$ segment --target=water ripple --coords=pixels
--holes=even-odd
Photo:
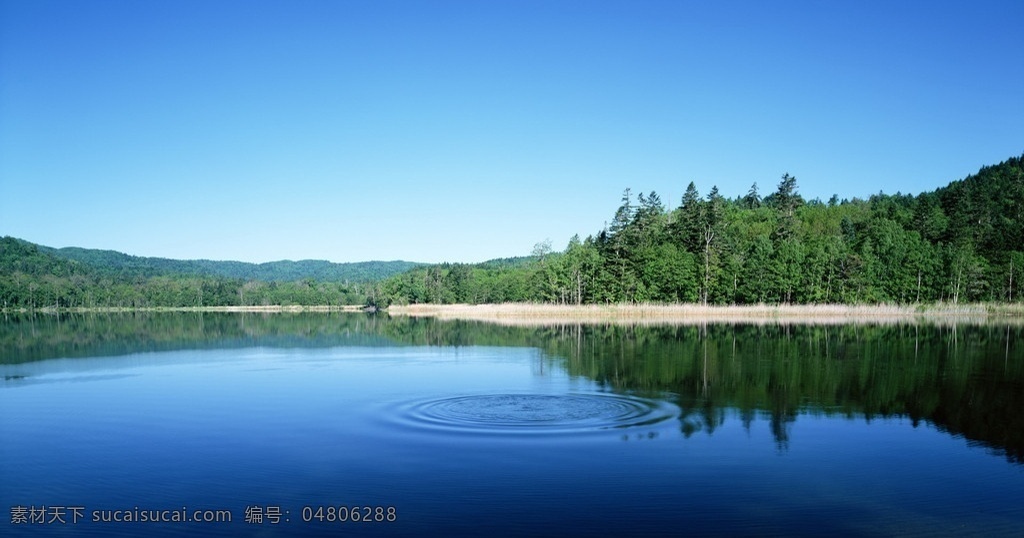
[[[392,416],[401,423],[415,427],[455,432],[518,434],[575,433],[629,428],[653,425],[678,416],[674,407],[664,402],[625,395],[599,393],[555,394],[505,394],[467,395],[407,403],[400,406]]]

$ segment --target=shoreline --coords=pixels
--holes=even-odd
[[[459,304],[443,305],[425,304],[392,306],[387,309],[389,315],[488,322],[506,325],[551,325],[604,323],[623,324],[665,324],[688,325],[707,323],[838,324],[860,323],[883,324],[915,322],[952,323],[983,323],[994,321],[1024,324],[1024,304],[992,304],[868,305],[848,305],[836,304],[814,305],[768,304],[746,305],[654,304],[566,305],[530,303],[502,303],[477,305]]]
[[[999,322],[1024,325],[1024,303],[975,303],[958,305],[943,303],[908,305],[881,304],[871,305],[818,304],[814,305],[772,304],[741,305],[659,304],[648,303],[589,305],[570,305],[539,303],[499,303],[495,304],[428,304],[394,305],[380,311],[391,316],[428,317],[444,320],[460,320],[526,326],[580,324],[667,325],[690,325],[708,323],[785,324],[884,324],[925,322],[946,324]],[[363,305],[265,305],[255,306],[152,307],[46,307],[34,309],[20,308],[0,309],[3,314],[180,313],[357,313],[374,312]]]
[[[265,305],[261,306],[214,306],[192,307],[64,307],[56,308],[52,306],[37,308],[33,310],[26,308],[14,308],[0,309],[1,313],[8,314],[13,313],[20,314],[41,313],[45,314],[66,313],[84,314],[95,313],[171,312],[246,313],[286,313],[309,312],[348,312],[355,313],[364,312],[366,307],[362,305],[316,305],[312,306],[296,305]]]

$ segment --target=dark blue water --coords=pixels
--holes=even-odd
[[[233,345],[226,349],[185,349],[0,364],[4,378],[0,393],[0,534],[19,536],[86,535],[409,535],[479,536],[570,535],[584,536],[891,535],[1024,535],[1024,468],[1012,455],[1014,448],[952,432],[947,424],[901,412],[875,413],[841,401],[817,402],[806,394],[781,414],[770,401],[747,407],[741,393],[729,392],[726,404],[714,403],[713,387],[727,385],[726,356],[694,362],[666,355],[631,357],[620,344],[608,364],[584,344],[578,357],[560,356],[530,346],[396,345],[307,347]],[[674,364],[684,371],[690,363],[709,369],[690,393],[685,376],[663,374]],[[229,522],[101,521],[151,516],[231,518]],[[663,372],[646,383],[637,380],[637,367]],[[884,378],[866,389],[887,391]],[[944,370],[943,379],[961,370]]]

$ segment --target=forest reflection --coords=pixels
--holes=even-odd
[[[907,417],[915,426],[923,421],[951,435],[962,437],[1018,464],[1024,463],[1024,353],[1020,346],[1022,327],[996,324],[779,325],[763,324],[714,324],[679,326],[562,324],[537,327],[510,327],[478,322],[356,314],[290,313],[267,314],[217,313],[134,313],[9,316],[0,323],[0,365],[7,387],[33,374],[29,364],[53,358],[105,357],[157,351],[265,347],[414,346],[479,346],[532,347],[543,351],[539,372],[558,370],[593,381],[611,391],[667,400],[681,408],[680,429],[686,437],[701,432],[712,434],[727,420],[739,419],[747,427],[758,418],[767,419],[780,450],[788,447],[790,427],[802,415],[821,415],[863,420]]]

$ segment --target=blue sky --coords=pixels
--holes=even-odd
[[[763,194],[773,191],[784,172],[797,176],[798,192],[810,199],[932,190],[1024,151],[1024,2],[810,1],[806,2],[568,1],[96,1],[0,0],[0,233],[47,245],[113,249],[136,255],[263,262],[280,259],[469,261],[528,254],[535,243],[549,238],[559,251],[573,234],[596,234],[613,215],[624,189],[657,193],[675,208],[690,180],[705,194],[716,184],[725,196],[742,196],[756,180]]]

